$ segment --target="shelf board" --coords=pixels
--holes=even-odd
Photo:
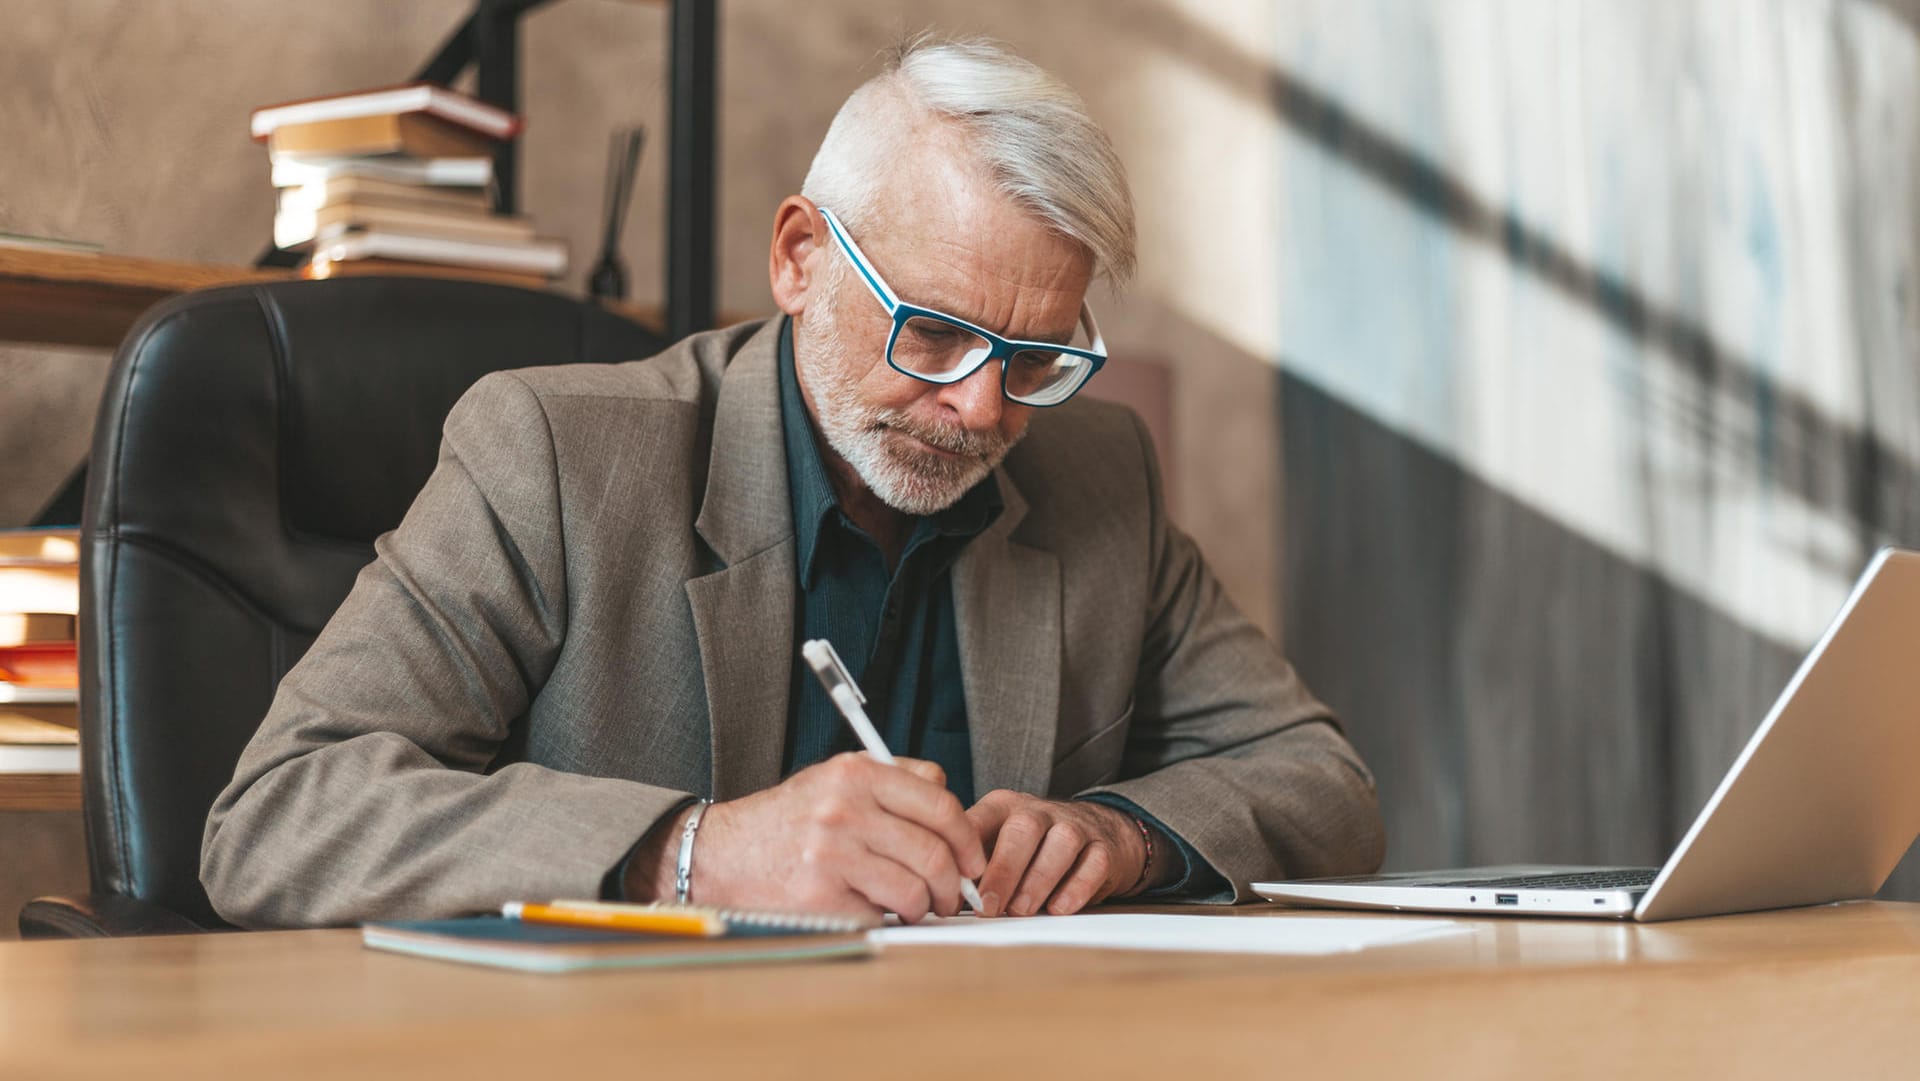
[[[172,262],[126,256],[0,248],[0,342],[115,348],[144,310],[172,295],[215,286],[289,280],[298,276],[291,271]],[[609,310],[661,333],[665,315],[659,304],[620,302],[607,304]],[[426,273],[454,279],[469,277],[453,267]]]
[[[289,271],[172,262],[128,256],[0,247],[0,342],[113,348],[142,313],[154,304],[176,294],[214,286],[282,280],[292,277]]]
[[[81,809],[81,785],[78,773],[18,774],[0,773],[0,811],[76,811]]]

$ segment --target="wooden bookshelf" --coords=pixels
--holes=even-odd
[[[79,253],[0,247],[0,342],[113,348],[141,314],[154,304],[176,294],[213,286],[281,280],[292,276],[286,271],[173,262],[118,255]]]

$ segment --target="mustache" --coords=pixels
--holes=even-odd
[[[997,431],[974,431],[955,425],[942,425],[925,423],[901,411],[889,410],[875,418],[874,429],[892,428],[939,449],[960,455],[992,460],[1007,449],[1009,441]]]

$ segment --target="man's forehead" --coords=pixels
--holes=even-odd
[[[1015,336],[1065,340],[1072,335],[1081,300],[1091,279],[1091,256],[1083,246],[1063,236],[946,153],[927,153],[895,170],[860,241],[902,300],[956,315]]]
[[[887,235],[910,244],[925,245],[953,238],[978,238],[983,244],[1001,240],[1008,247],[1020,247],[1032,241],[1028,234],[1047,235],[1046,226],[1004,194],[953,138],[941,136],[937,130],[917,132],[916,137],[903,144],[879,190],[880,217]]]

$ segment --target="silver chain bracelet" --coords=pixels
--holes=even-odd
[[[690,904],[690,894],[693,852],[695,838],[705,812],[712,803],[711,799],[701,799],[694,807],[683,826],[676,868],[676,901],[681,904]]]

